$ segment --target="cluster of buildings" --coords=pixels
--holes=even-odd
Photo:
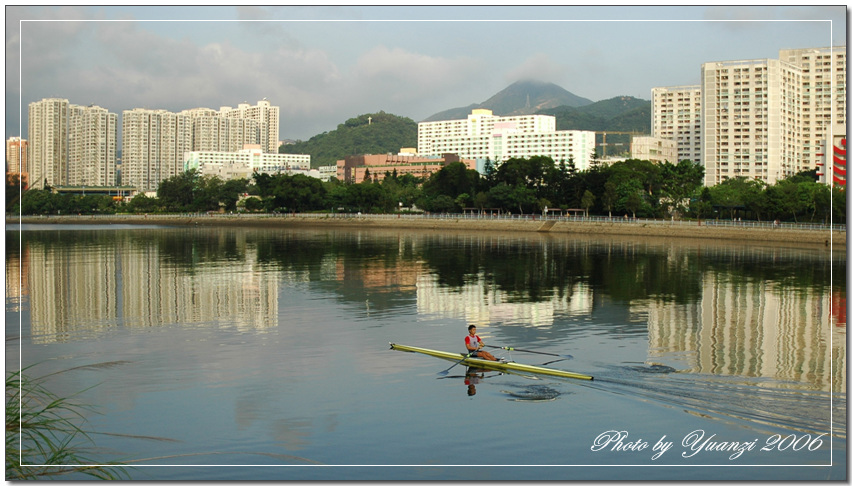
[[[29,140],[10,139],[7,143],[7,167],[20,167],[21,177],[31,188],[58,187],[106,187],[120,185],[142,192],[155,191],[161,181],[208,162],[213,171],[216,165],[238,164],[246,161],[259,163],[254,169],[276,172],[311,168],[309,156],[278,154],[279,108],[265,99],[252,106],[246,103],[218,109],[198,108],[175,112],[137,108],[122,112],[120,152],[121,159],[119,164],[118,115],[98,106],[80,106],[59,98],[48,98],[29,104]]]
[[[653,88],[652,93],[652,136],[675,143],[677,160],[689,159],[705,166],[705,186],[713,186],[729,178],[748,177],[772,183],[801,171],[816,169],[826,183],[845,184],[846,92],[846,47],[786,49],[779,51],[779,59],[765,59],[702,63],[699,85]],[[843,151],[843,157],[834,158],[835,147]]]
[[[161,181],[191,168],[226,179],[250,176],[253,172],[300,173],[322,178],[336,177],[345,181],[381,180],[387,174],[426,176],[453,161],[483,172],[487,161],[497,164],[509,159],[547,156],[558,162],[572,162],[577,169],[585,170],[595,163],[610,163],[617,159],[596,157],[596,132],[585,130],[557,130],[555,117],[547,115],[499,116],[487,109],[475,109],[464,119],[418,123],[417,148],[404,148],[397,154],[363,154],[346,157],[334,166],[311,169],[309,154],[278,154],[279,108],[265,99],[252,106],[246,103],[217,110],[202,108],[174,112],[138,108],[122,112],[121,162],[117,160],[118,116],[101,107],[73,105],[64,99],[50,98],[29,104],[29,139],[11,138],[7,141],[7,174],[17,175],[32,188],[67,186],[128,186],[143,192],[155,191]],[[846,47],[780,50],[779,58],[702,63],[699,85],[652,88],[652,134],[631,137],[630,157],[657,162],[691,160],[705,167],[705,186],[714,186],[729,178],[746,177],[772,183],[804,170],[816,169],[824,183],[845,184],[846,75]]]

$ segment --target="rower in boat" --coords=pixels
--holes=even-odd
[[[488,352],[480,349],[484,347],[484,344],[481,339],[476,333],[476,325],[469,325],[468,328],[469,335],[465,337],[465,345],[469,356],[472,357],[493,361],[498,361],[498,359]]]
[[[404,345],[394,343],[390,343],[390,348],[401,351],[419,353],[428,355],[454,362],[451,367],[438,373],[438,374],[446,376],[451,369],[463,363],[467,366],[502,371],[532,373],[586,380],[593,380],[592,376],[579,373],[533,365],[517,363],[511,361],[503,362],[471,357],[467,354],[462,354]],[[568,360],[572,357],[569,355],[564,355]],[[507,347],[503,349],[517,349]]]

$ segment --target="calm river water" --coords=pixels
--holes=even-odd
[[[585,480],[846,480],[846,252],[777,245],[504,234],[448,234],[387,231],[24,225],[6,230],[6,371],[27,367],[30,376],[45,376],[48,389],[94,407],[84,427],[91,432],[90,457],[127,464],[132,479]],[[594,375],[594,381],[492,372],[471,373],[447,360],[388,349],[391,342],[460,353],[468,324],[475,324],[486,344],[572,356],[546,366]],[[539,365],[559,358],[550,355],[492,350],[517,362]]]

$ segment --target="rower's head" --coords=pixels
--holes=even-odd
[[[476,326],[474,325],[469,325],[468,328],[469,333],[472,335],[474,335],[476,332]]]

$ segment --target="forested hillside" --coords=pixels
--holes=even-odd
[[[617,97],[608,100],[604,100],[588,105],[580,107],[563,106],[539,111],[538,113],[556,116],[557,130],[627,131],[645,134],[650,134],[651,126],[651,102],[631,97]]]
[[[335,165],[337,161],[349,155],[366,154],[398,153],[402,147],[417,147],[417,124],[412,119],[391,114],[381,111],[377,113],[365,114],[350,119],[339,125],[335,130],[317,135],[306,141],[299,141],[293,144],[281,145],[279,153],[304,154],[311,154],[311,167]]]
[[[334,164],[348,155],[367,154],[397,153],[404,147],[417,148],[417,123],[411,119],[380,111],[351,118],[338,126],[335,130],[317,135],[308,140],[281,146],[280,153],[311,154],[311,164],[313,168]],[[618,132],[629,132],[633,134],[651,134],[651,102],[631,97],[617,97],[581,106],[566,106],[537,110],[537,114],[555,115],[557,130],[582,130]],[[610,133],[607,139],[608,145],[619,146],[626,151],[629,147],[629,136]],[[542,98],[537,98],[537,104],[547,104]],[[603,143],[600,134],[596,143]],[[612,149],[608,153],[615,156],[616,152]]]

